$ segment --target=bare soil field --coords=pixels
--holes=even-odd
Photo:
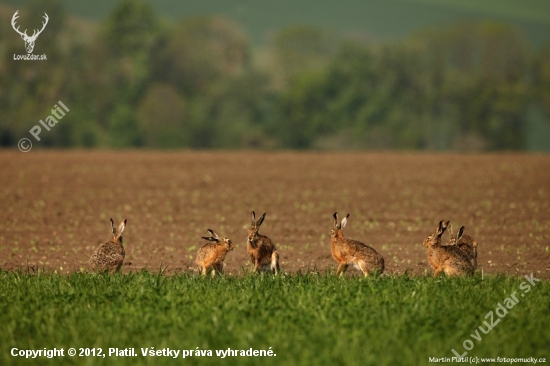
[[[126,257],[122,272],[165,269],[166,273],[196,272],[194,260],[198,248],[207,242],[201,239],[209,228],[233,240],[236,249],[227,255],[225,273],[237,274],[252,267],[245,250],[251,210],[268,214],[259,232],[272,238],[280,254],[282,270],[289,273],[336,269],[330,251],[330,231],[333,227],[332,213],[351,214],[343,234],[372,246],[384,256],[387,273],[408,273],[420,275],[431,272],[422,240],[435,229],[439,220],[450,220],[456,232],[461,225],[478,241],[478,270],[484,273],[523,274],[534,272],[540,278],[550,278],[550,156],[517,154],[473,155],[387,153],[196,152],[108,151],[32,151],[28,153],[0,150],[0,269],[34,271],[41,269],[60,272],[87,271],[89,258],[97,246],[111,238],[109,217],[117,223],[126,218],[128,222],[124,236]],[[349,268],[348,275],[359,275],[359,271]]]

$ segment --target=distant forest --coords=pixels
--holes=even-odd
[[[535,47],[529,31],[516,24],[478,19],[457,21],[437,27],[426,27],[402,38],[383,39],[360,33],[341,32],[310,24],[287,26],[272,32],[260,48],[242,23],[223,15],[190,16],[175,22],[164,18],[146,1],[120,0],[103,19],[94,22],[73,16],[62,0],[31,1],[23,7],[0,6],[0,146],[14,147],[22,137],[31,138],[28,130],[52,114],[52,109],[60,101],[70,110],[58,124],[40,135],[39,147],[131,148],[138,147],[167,149],[182,148],[207,149],[427,150],[481,151],[512,150],[550,150],[550,43],[543,42]],[[14,55],[26,55],[25,44],[10,24],[15,10],[19,10],[18,24],[31,35],[34,28],[40,28],[44,13],[48,13],[49,23],[37,39],[33,54],[47,56],[47,61],[14,60]],[[537,17],[527,11],[525,17]]]

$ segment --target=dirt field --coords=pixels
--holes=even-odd
[[[245,242],[251,209],[268,215],[259,232],[272,238],[280,252],[282,268],[287,272],[330,269],[336,265],[330,254],[330,234],[333,212],[351,213],[344,235],[371,245],[385,257],[387,273],[431,273],[422,240],[434,230],[439,220],[450,220],[456,230],[462,225],[479,243],[478,264],[483,273],[527,274],[533,272],[544,278],[550,278],[550,155],[456,155],[372,153],[367,154],[182,152],[176,153],[151,152],[33,151],[0,151],[0,267],[5,270],[45,269],[61,272],[88,270],[87,262],[97,245],[110,239],[109,217],[118,222],[125,218],[129,220],[124,235],[126,258],[123,272],[145,269],[156,271],[162,266],[168,272],[195,271],[194,258],[208,227],[232,239],[237,248],[226,257],[226,272],[237,273],[250,266]],[[349,269],[350,276],[359,274],[356,270]]]

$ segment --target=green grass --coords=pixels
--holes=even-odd
[[[166,276],[145,272],[111,276],[76,273],[68,276],[44,273],[32,275],[15,272],[0,272],[0,364],[144,364],[151,365],[174,364],[351,365],[381,365],[428,364],[428,357],[452,357],[451,348],[463,353],[462,343],[483,323],[485,315],[515,291],[519,301],[489,334],[480,333],[482,341],[473,341],[474,347],[468,356],[491,357],[549,357],[550,280],[539,281],[523,298],[519,285],[526,280],[522,277],[448,278],[413,277],[339,278],[331,274],[321,275],[312,274],[281,277],[247,275],[243,277],[204,278],[188,275]],[[105,353],[109,347],[134,347],[139,356],[128,358],[87,358],[71,357],[31,360],[9,356],[13,346],[22,349],[64,348],[101,347]],[[141,356],[141,347],[214,350],[214,357],[170,358]],[[235,357],[219,360],[214,349],[272,349],[277,357]]]

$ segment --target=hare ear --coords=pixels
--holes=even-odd
[[[447,229],[451,237],[453,236],[453,234],[452,225],[450,224],[448,224],[448,228]]]
[[[116,229],[115,228],[113,219],[111,218],[110,220],[112,229],[112,233],[114,234],[116,233]]]
[[[349,213],[348,213],[345,218],[342,219],[341,224],[341,228],[344,228],[346,226],[347,222],[347,220],[349,217],[350,216]]]
[[[456,240],[458,244],[459,239],[460,240],[464,233],[465,227],[466,226],[462,226],[459,230],[458,234],[457,232],[457,236]]]
[[[436,232],[436,235],[439,237],[444,233],[447,227],[444,221],[440,221]]]
[[[210,241],[217,241],[216,239],[210,236],[203,236],[200,238]]]
[[[255,211],[252,211],[251,214],[251,225],[254,226],[255,224]]]
[[[213,231],[213,230],[210,229],[206,230],[210,233],[211,237],[216,238],[214,239],[219,239],[219,238],[218,234]]]
[[[125,220],[121,222],[118,228],[118,235],[121,235],[124,230],[126,225],[127,219],[125,219]]]
[[[337,228],[339,228],[338,215],[338,214],[336,211],[333,215],[334,221],[334,226]]]
[[[266,213],[265,211],[261,217],[260,217],[256,223],[256,227],[258,227],[259,228],[263,222],[265,218],[266,214]]]

